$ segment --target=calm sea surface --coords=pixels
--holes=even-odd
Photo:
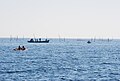
[[[50,39],[50,43],[46,44],[33,44],[27,43],[27,39],[13,39],[11,40],[6,38],[2,39],[1,37],[0,42],[0,81],[120,81],[120,40],[113,40],[108,42],[107,40],[96,40],[94,43],[94,40],[91,44],[87,44],[87,40],[67,39],[66,40],[60,39],[62,40],[54,39]],[[14,51],[12,50],[20,45],[23,45],[28,49],[24,51]]]

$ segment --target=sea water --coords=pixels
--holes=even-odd
[[[111,41],[103,40],[99,40],[93,41],[89,44],[86,42],[90,39],[81,40],[73,39],[65,39],[67,40],[61,39],[50,39],[50,43],[35,44],[29,43],[26,41],[30,39],[17,39],[1,38],[0,41],[0,81],[120,81],[120,40],[109,40]],[[23,45],[28,49],[24,51],[14,51],[13,49],[19,46],[19,45],[23,46]]]

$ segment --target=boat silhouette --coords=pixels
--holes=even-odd
[[[89,44],[92,42],[88,41],[86,42]]]
[[[49,40],[48,39],[42,40],[41,39],[41,38],[37,39],[31,39],[28,41],[26,42],[31,43],[49,43]]]
[[[23,51],[27,49],[23,46],[22,47],[18,46],[19,47],[12,50],[17,51]]]

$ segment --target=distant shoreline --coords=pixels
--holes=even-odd
[[[62,38],[63,37],[59,38],[55,37],[49,37],[51,38],[47,37],[47,39],[77,39],[75,40],[79,39],[78,40],[82,39],[80,40],[84,39],[88,40],[86,39],[97,40],[105,40],[109,39],[110,40],[115,40],[113,39],[117,40],[116,39],[120,40],[120,38],[85,38],[81,37],[80,39],[80,37],[76,38],[77,37],[73,38],[75,37],[71,38],[73,37],[68,37],[64,38],[66,37]],[[29,37],[21,38],[23,37],[15,38],[17,37],[12,37],[12,39],[26,39],[35,38],[33,37]],[[10,39],[10,37],[0,37],[0,39]],[[46,37],[35,37],[38,38],[46,39]]]

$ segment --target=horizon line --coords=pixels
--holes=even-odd
[[[61,38],[57,37],[17,37],[13,36],[15,37],[0,37],[1,38],[10,38],[17,39],[21,38],[19,39],[26,38],[41,38],[54,39],[120,39],[120,37],[59,37]]]

